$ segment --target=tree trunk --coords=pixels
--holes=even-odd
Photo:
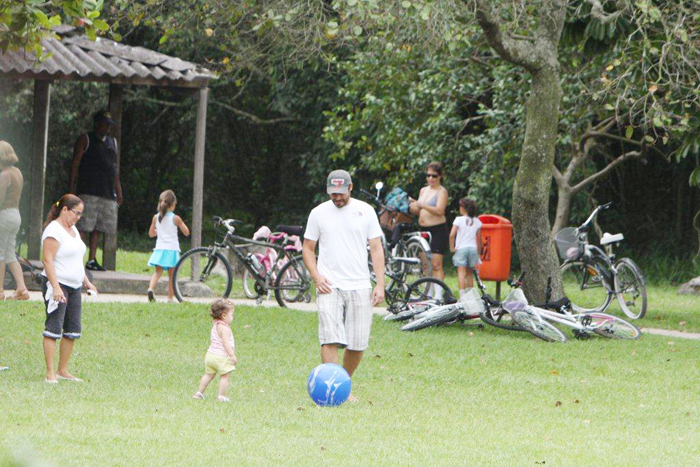
[[[526,130],[519,168],[516,178],[513,193],[513,219],[515,238],[523,270],[527,272],[523,289],[530,301],[542,301],[548,277],[553,273],[553,299],[563,295],[558,259],[551,238],[551,231],[548,213],[548,207],[552,176],[560,101],[562,94],[559,69],[549,65],[532,72],[532,84],[531,93],[526,106]]]
[[[566,181],[562,185],[558,185],[557,192],[557,205],[554,224],[551,231],[552,237],[563,228],[566,227],[569,221],[571,206],[572,190]]]

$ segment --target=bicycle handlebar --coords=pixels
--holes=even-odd
[[[235,229],[234,225],[242,225],[244,222],[236,219],[224,219],[218,216],[214,216],[212,219],[216,225],[221,225],[225,227],[228,231],[233,232]]]
[[[612,201],[607,203],[599,206],[595,209],[584,223],[579,226],[576,230],[576,234],[588,232],[593,221],[601,211],[609,209],[613,205]]]
[[[525,271],[522,271],[521,274],[517,280],[508,279],[507,283],[510,287],[515,288],[522,286],[523,280],[526,273]]]
[[[375,204],[381,207],[383,206],[383,204],[379,198],[375,195],[368,191],[360,187],[359,191],[362,195],[368,198]]]

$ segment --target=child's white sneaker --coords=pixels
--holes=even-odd
[[[220,402],[226,402],[226,403],[230,402],[230,398],[227,398],[229,397],[219,395],[217,399],[219,403]]]
[[[200,392],[196,392],[192,397],[193,397],[193,399],[203,400],[205,395]]]

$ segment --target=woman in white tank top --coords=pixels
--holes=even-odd
[[[149,301],[154,302],[156,285],[164,270],[168,271],[168,300],[173,301],[174,292],[170,270],[178,263],[180,250],[178,236],[178,228],[185,236],[189,236],[189,229],[181,218],[173,213],[177,203],[176,196],[172,190],[166,190],[159,196],[158,213],[153,216],[149,231],[150,238],[157,237],[156,246],[148,262],[148,266],[154,266],[156,270],[151,278],[147,293]]]

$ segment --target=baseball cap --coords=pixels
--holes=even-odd
[[[330,194],[340,193],[343,194],[348,193],[349,187],[352,183],[351,176],[347,171],[343,170],[334,170],[328,175],[327,182],[327,193]]]
[[[101,122],[105,122],[109,124],[114,124],[114,122],[109,111],[102,110],[100,111],[99,111],[94,115],[93,119],[95,123]]]

